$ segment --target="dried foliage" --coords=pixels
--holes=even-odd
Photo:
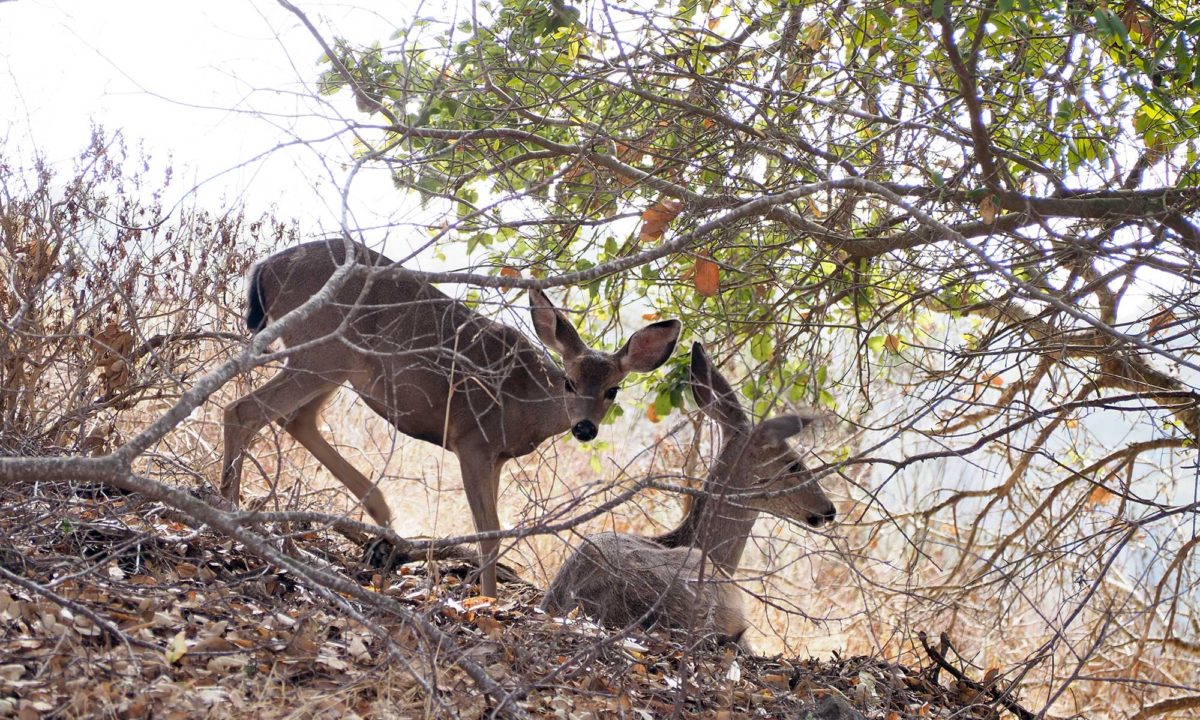
[[[0,712],[7,716],[112,717],[484,717],[497,708],[457,666],[423,652],[410,627],[368,606],[356,605],[352,617],[278,567],[254,557],[245,547],[211,531],[197,531],[173,520],[170,508],[100,486],[49,482],[37,488],[7,488],[0,497],[0,535],[6,544],[0,563]],[[510,689],[511,710],[533,716],[590,718],[679,712],[709,718],[755,715],[822,718],[889,717],[996,719],[1001,705],[984,686],[946,672],[931,661],[917,670],[865,657],[821,659],[758,658],[682,635],[642,634],[616,638],[584,619],[552,619],[535,608],[541,592],[528,586],[510,585],[500,603],[478,598],[461,578],[475,567],[444,560],[431,574],[423,561],[406,564],[380,590],[445,632]],[[329,564],[360,582],[380,584],[382,578],[354,562],[358,548],[291,524],[286,554],[307,563]],[[436,680],[432,695],[407,671],[410,662]],[[393,656],[381,636],[393,638],[403,653]]]
[[[241,278],[251,262],[244,247],[293,240],[293,228],[268,218],[248,219],[239,209],[222,212],[164,207],[162,197],[171,191],[171,169],[153,170],[148,158],[130,157],[120,136],[110,138],[97,129],[90,145],[67,171],[37,159],[22,167],[20,157],[0,159],[0,402],[0,454],[105,454],[122,444],[122,420],[140,410],[165,408],[212,359],[219,347],[242,338],[233,323],[241,304]]]

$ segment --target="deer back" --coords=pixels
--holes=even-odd
[[[392,264],[386,257],[360,245],[353,245],[354,261],[359,267],[332,296],[329,302],[281,336],[284,346],[296,349],[296,361],[309,370],[345,374],[367,404],[406,434],[453,448],[460,436],[488,436],[501,447],[517,444],[534,445],[552,432],[533,438],[503,439],[505,427],[527,430],[531,423],[504,423],[504,410],[520,411],[524,399],[545,402],[559,372],[543,352],[518,330],[491,320],[451,298],[427,282],[395,272],[378,272]],[[340,241],[317,241],[290,248],[265,259],[251,274],[249,324],[262,315],[259,326],[288,313],[320,291],[339,266],[346,262],[346,245]],[[541,414],[556,419],[552,410]],[[470,375],[471,382],[457,382]]]
[[[529,453],[545,438],[571,429],[579,440],[591,440],[616,396],[616,388],[628,373],[650,371],[668,359],[680,331],[678,320],[660,321],[635,332],[621,349],[611,354],[587,348],[563,314],[538,290],[530,291],[532,321],[539,338],[563,357],[565,371],[521,331],[488,318],[448,296],[429,283],[397,271],[379,272],[394,264],[382,255],[355,243],[349,247],[358,268],[325,305],[281,336],[285,347],[297,348],[296,361],[315,372],[327,371],[348,379],[367,404],[406,434],[457,450],[468,445],[474,452],[509,458]],[[301,305],[319,291],[347,257],[347,245],[340,240],[310,242],[279,252],[257,265],[251,276],[248,324],[256,330]]]

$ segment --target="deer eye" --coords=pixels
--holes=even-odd
[[[614,400],[617,396],[620,387],[612,387],[606,391],[605,396],[608,400]]]
[[[576,394],[576,386],[570,378],[565,378],[565,391],[571,394]]]

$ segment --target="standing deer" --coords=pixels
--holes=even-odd
[[[532,452],[545,439],[569,430],[579,441],[591,441],[628,373],[653,371],[670,357],[681,329],[678,320],[659,321],[637,331],[620,350],[612,354],[588,348],[565,316],[539,290],[530,290],[532,322],[539,338],[562,357],[562,369],[520,331],[489,319],[449,297],[425,281],[374,271],[393,264],[385,256],[355,243],[351,261],[361,266],[324,306],[280,336],[288,352],[285,365],[268,383],[230,404],[225,411],[221,495],[236,505],[239,499],[242,465],[249,442],[268,422],[277,421],[357,497],[377,524],[389,527],[392,515],[380,491],[321,436],[317,422],[326,401],[346,381],[366,404],[404,434],[442,446],[455,453],[477,532],[500,530],[497,507],[500,471],[506,461]],[[346,243],[338,240],[306,243],[272,255],[251,269],[246,326],[255,333],[311,298],[346,260]],[[499,539],[480,540],[482,593],[495,597]]]
[[[632,624],[703,630],[725,640],[737,641],[749,625],[742,611],[741,593],[731,582],[759,511],[817,526],[834,520],[835,508],[787,441],[817,417],[817,413],[781,415],[753,425],[729,384],[712,365],[701,344],[692,344],[690,386],[700,409],[722,427],[722,445],[698,495],[677,529],[656,539],[611,532],[589,535],[566,561],[554,579],[541,605],[546,610],[560,615],[579,605],[588,615],[605,624],[621,626]]]

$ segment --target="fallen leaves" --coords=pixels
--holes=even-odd
[[[181,660],[188,650],[186,635],[186,630],[180,630],[171,640],[164,651],[164,656],[168,664],[176,664]]]
[[[79,606],[117,626],[132,646],[114,641],[82,612],[60,606],[22,588],[0,588],[0,716],[35,717],[54,710],[65,716],[87,716],[101,703],[116,717],[294,717],[299,707],[313,717],[425,716],[431,704],[484,708],[478,687],[442,650],[419,642],[410,626],[358,604],[355,609],[384,628],[386,640],[280,570],[253,557],[235,543],[207,532],[185,533],[171,523],[142,518],[125,509],[119,523],[92,526],[16,502],[0,513],[0,525],[30,562],[31,582],[46,583],[50,575],[36,575],[65,545],[50,549],[27,542],[14,526],[38,540],[52,534],[92,538],[89,555],[129,546],[131,539],[154,537],[115,578],[103,565],[54,586]],[[866,657],[803,661],[758,657],[664,633],[634,631],[612,642],[601,641],[609,632],[580,615],[551,619],[535,607],[541,593],[523,584],[508,584],[499,598],[473,595],[469,565],[445,561],[433,572],[422,562],[409,563],[379,582],[387,596],[438,627],[460,651],[499,681],[533,688],[521,702],[530,716],[610,717],[616,713],[678,715],[680,697],[687,697],[683,714],[711,717],[805,717],[822,697],[843,697],[870,702],[871,717],[952,717],[954,692],[929,681],[929,675]],[[374,571],[352,572],[353,560],[323,532],[294,533],[292,540],[303,554],[346,564],[337,570],[365,585]],[[428,699],[408,668],[434,674],[439,695]],[[36,520],[4,521],[5,514],[29,511]],[[154,517],[153,503],[128,506]],[[529,679],[558,677],[552,688]]]

